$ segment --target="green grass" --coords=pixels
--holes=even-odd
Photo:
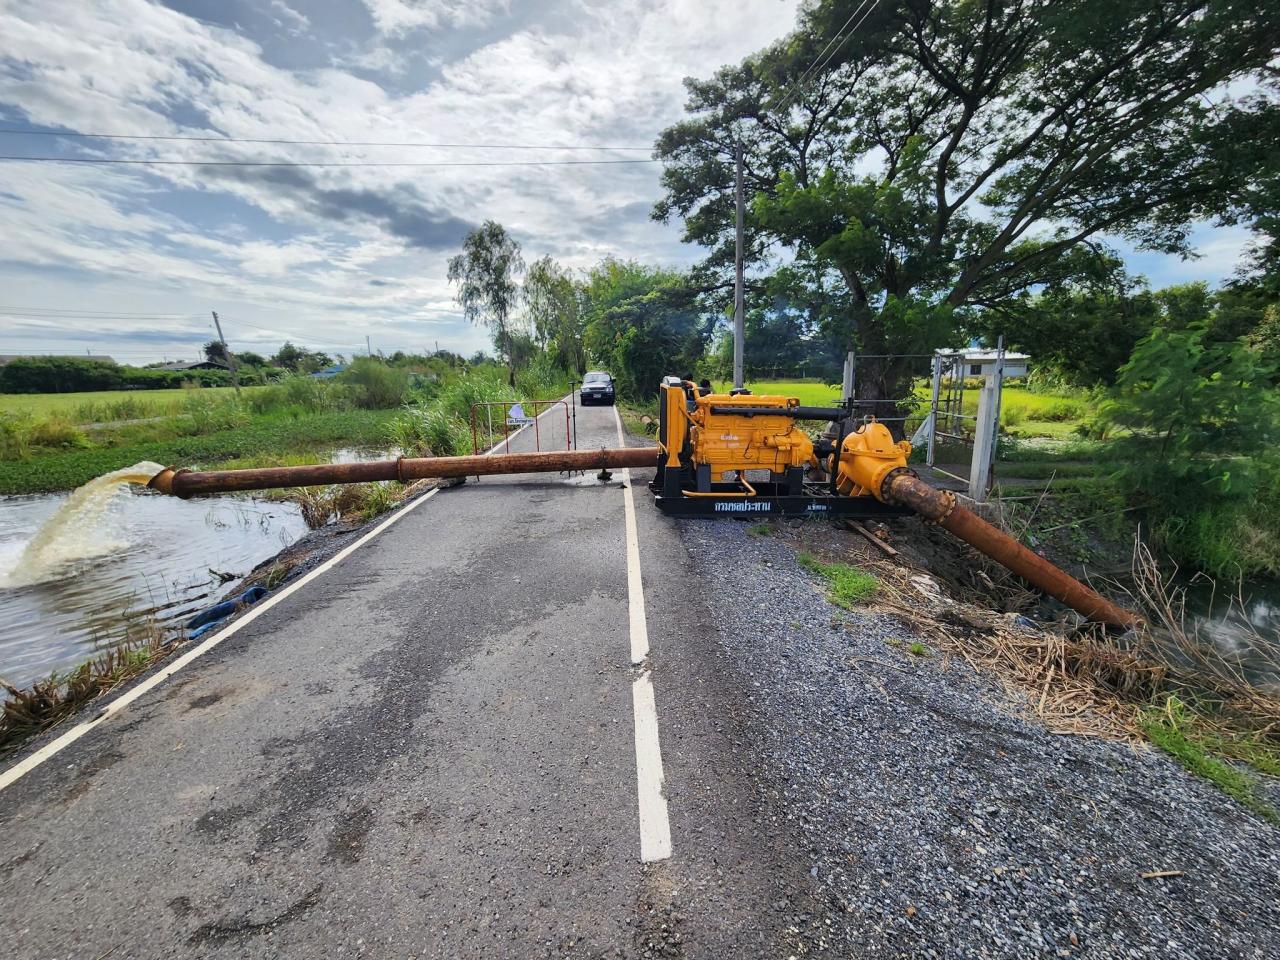
[[[36,493],[72,489],[102,474],[146,460],[177,466],[215,467],[232,460],[266,453],[279,454],[345,446],[371,446],[385,443],[388,424],[397,414],[397,410],[351,410],[323,412],[299,416],[286,411],[250,417],[246,425],[201,435],[134,439],[131,432],[118,445],[47,453],[22,460],[0,460],[0,494]]]
[[[1139,725],[1152,743],[1169,753],[1190,772],[1206,779],[1257,815],[1275,824],[1280,824],[1280,812],[1263,798],[1251,776],[1210,752],[1232,753],[1231,744],[1225,743],[1219,735],[1212,734],[1207,737],[1198,729],[1201,725],[1193,711],[1176,696],[1170,695],[1163,706],[1154,706],[1145,710],[1139,718]],[[1252,757],[1239,757],[1266,772],[1274,773],[1280,762],[1276,747],[1267,747],[1252,739],[1247,750]]]
[[[176,412],[190,395],[197,393],[202,397],[215,397],[235,395],[232,387],[207,387],[190,389],[125,390],[43,394],[0,394],[0,411],[23,412],[39,416],[60,413],[69,416],[90,405],[104,409],[125,402],[141,407],[140,416],[158,416]],[[255,387],[244,387],[245,392],[261,388]]]
[[[907,648],[909,653],[914,656],[923,658],[930,656],[931,652],[928,646],[922,643],[917,641],[911,643]]]
[[[817,380],[780,380],[778,381],[749,381],[744,385],[756,395],[778,395],[797,398],[802,405],[823,405],[838,404],[841,400],[839,387],[824,384]],[[729,381],[720,381],[712,383],[717,391],[727,393],[732,385]]]
[[[656,398],[653,403],[645,404],[627,400],[618,400],[617,409],[626,431],[633,436],[644,437],[653,435],[647,430],[642,418],[647,415],[656,422],[658,415]]]
[[[801,566],[827,580],[830,586],[828,597],[836,605],[849,609],[870,599],[876,592],[879,586],[877,578],[873,575],[843,563],[828,563],[821,561],[809,554],[801,554],[798,559]]]
[[[748,528],[748,535],[755,537],[766,537],[772,535],[773,529],[771,524],[766,522],[756,524]]]
[[[1001,401],[1001,426],[1008,435],[1024,438],[1045,438],[1064,441],[1078,438],[1077,430],[1092,414],[1096,405],[1092,396],[1084,390],[1065,390],[1052,393],[1030,392],[1025,387],[1005,385]],[[980,388],[965,389],[961,411],[970,417],[977,414]],[[923,381],[917,383],[915,394],[927,405],[931,390],[930,385]]]

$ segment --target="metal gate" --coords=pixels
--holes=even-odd
[[[936,351],[933,358],[930,412],[920,431],[928,433],[926,464],[939,473],[967,484],[970,498],[980,502],[984,500],[994,481],[994,467],[998,449],[998,439],[1005,360],[1004,340],[1002,335],[998,342],[996,360],[993,371],[984,375],[975,414],[964,413],[965,385],[965,351]],[[972,448],[970,476],[963,477],[936,466],[937,441],[938,437]]]
[[[523,430],[532,427],[535,439],[535,451],[552,450],[574,450],[571,432],[571,416],[568,402],[564,399],[549,400],[479,402],[472,404],[470,411],[470,422],[473,439],[473,454],[479,455],[482,451],[480,429],[483,424],[485,431],[485,448],[492,448],[493,452],[510,453],[510,439]],[[558,440],[549,439],[549,447],[543,448],[541,444],[541,417],[557,404],[564,409],[565,445],[560,446]],[[502,441],[495,441],[498,434],[497,426],[501,428]]]

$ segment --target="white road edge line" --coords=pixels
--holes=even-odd
[[[335,566],[437,493],[437,487],[400,508],[366,534],[290,585],[253,608],[247,613],[178,658],[109,704],[89,720],[81,722],[15,765],[0,773],[0,792],[5,789],[159,685],[196,659],[215,647],[282,601]],[[507,443],[526,428],[527,424],[508,437]],[[500,444],[495,444],[485,455],[492,454]],[[538,417],[553,409],[554,405]]]
[[[646,667],[633,679],[632,690],[641,862],[653,862],[668,859],[673,854],[654,689],[650,672]],[[631,659],[633,666],[643,667],[649,653],[649,647],[636,518],[630,471],[624,467],[621,472],[623,482]],[[613,409],[620,448],[627,445],[622,423],[615,404]]]

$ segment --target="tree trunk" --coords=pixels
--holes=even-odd
[[[870,415],[884,422],[896,440],[903,439],[905,434],[903,418],[915,411],[912,399],[912,379],[909,360],[890,357],[870,356],[858,363],[855,387],[858,417]]]

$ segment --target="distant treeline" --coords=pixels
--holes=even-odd
[[[125,366],[110,362],[82,358],[55,356],[35,356],[15,359],[0,368],[0,393],[60,393],[124,389],[157,389],[182,387],[186,383],[208,386],[229,386],[232,381],[228,370],[166,370]]]

